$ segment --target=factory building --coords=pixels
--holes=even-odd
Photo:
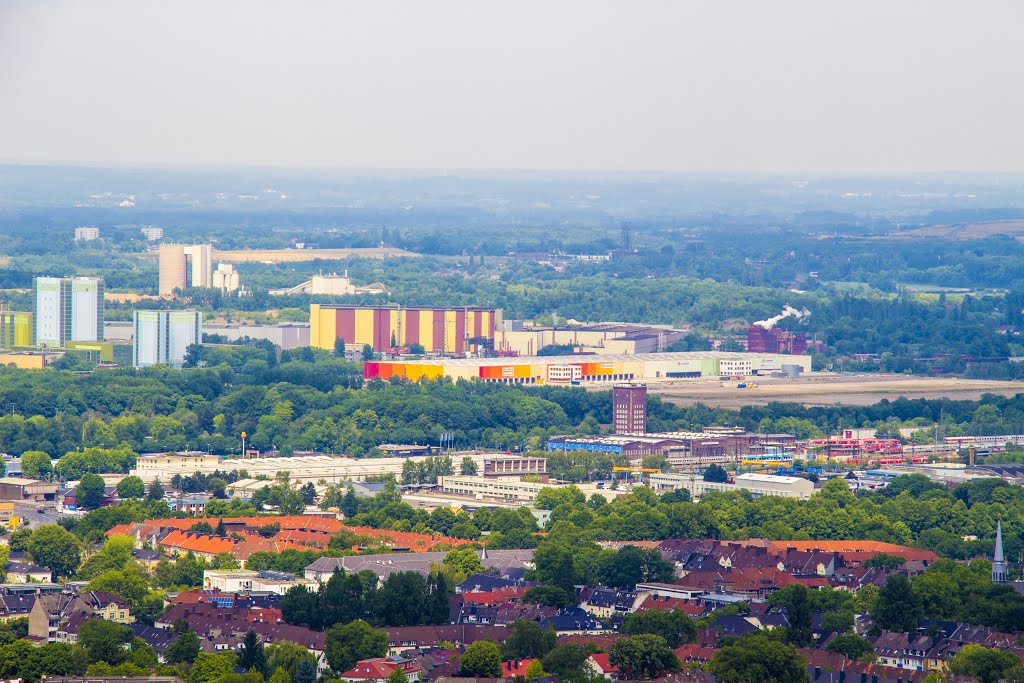
[[[772,353],[781,353],[797,355],[801,355],[807,350],[808,346],[806,335],[802,333],[795,333],[775,327],[768,329],[755,324],[748,328],[748,337],[747,350],[751,352]]]
[[[208,335],[217,335],[224,338],[224,341],[231,342],[237,341],[246,337],[253,340],[268,340],[284,350],[302,347],[310,346],[310,326],[305,323],[293,323],[289,322],[272,325],[252,325],[233,323],[211,323],[203,325],[203,332]]]
[[[613,433],[618,434],[645,434],[647,430],[647,408],[646,404],[647,390],[646,385],[638,384],[623,384],[613,386]]]
[[[231,293],[240,290],[239,273],[232,264],[220,263],[212,275],[212,286],[215,288],[227,293]]]
[[[735,483],[705,481],[702,475],[663,474],[651,474],[649,480],[650,486],[657,494],[673,490],[686,489],[690,494],[692,499],[698,499],[710,491],[731,492],[741,490],[747,491],[755,498],[767,496],[778,496],[806,500],[814,493],[814,485],[810,480],[798,477],[789,477],[748,473],[735,476]]]
[[[663,455],[673,467],[682,467],[736,462],[748,455],[781,452],[795,443],[795,437],[787,434],[760,434],[736,430],[709,430],[701,432],[670,432],[626,435],[586,436],[557,436],[549,438],[546,447],[547,451],[581,451],[602,452],[623,456],[638,463],[644,455]]]
[[[496,499],[530,504],[535,501],[540,490],[550,485],[538,482],[528,482],[513,478],[489,478],[473,476],[444,476],[438,478],[438,488],[442,494],[463,496],[481,500],[486,499]]]
[[[508,455],[493,455],[485,458],[483,462],[483,467],[480,475],[486,477],[511,477],[529,475],[535,475],[545,482],[548,480],[546,464],[546,458],[540,457],[528,457]]]
[[[338,296],[368,294],[382,294],[387,291],[382,283],[375,283],[364,286],[358,286],[353,283],[346,272],[341,276],[335,274],[325,275],[320,274],[312,276],[312,278],[291,288],[270,290],[268,294],[281,296],[306,294],[313,295],[325,295]]]
[[[166,482],[178,474],[184,476],[200,472],[204,473],[245,471],[252,478],[265,477],[272,480],[281,472],[288,472],[292,481],[300,484],[325,482],[361,481],[389,475],[400,476],[407,461],[422,462],[426,456],[355,458],[317,454],[300,454],[290,457],[224,458],[202,452],[190,452],[179,454],[142,455],[138,458],[135,467],[130,473],[149,483],[156,479]],[[470,457],[484,477],[519,476],[531,474],[546,476],[546,460],[519,458],[498,453],[452,452],[452,458],[457,465],[463,457]]]
[[[211,245],[161,244],[159,250],[159,296],[171,296],[176,289],[185,289],[189,284],[193,287],[212,287],[212,272],[213,250]],[[191,279],[188,275],[191,267]]]
[[[145,367],[156,364],[162,364],[178,367],[182,364],[188,346],[200,343],[202,338],[202,327],[201,314],[196,311],[135,311],[133,319],[133,366],[138,367]]]
[[[0,348],[13,349],[31,346],[33,329],[33,314],[28,312],[22,312],[0,311]]]
[[[309,325],[305,323],[295,323],[290,322],[271,325],[252,325],[237,323],[204,323],[202,331],[210,343],[230,343],[245,338],[253,340],[268,340],[283,349],[290,349],[309,346]],[[133,333],[133,321],[105,321],[105,338],[131,341]]]
[[[662,352],[683,338],[687,332],[669,327],[610,322],[591,324],[581,324],[574,322],[556,327],[532,325],[522,320],[505,321],[495,335],[495,349],[505,353],[529,356],[535,355],[547,345],[574,346],[580,352],[611,354],[630,354]]]
[[[76,352],[84,356],[89,362],[100,363],[112,363],[122,367],[131,367],[133,363],[133,351],[131,342],[126,340],[108,340],[104,341],[67,341],[63,347],[68,351]]]
[[[396,306],[353,306],[312,304],[310,310],[310,345],[324,349],[333,349],[336,339],[343,339],[347,345],[369,345],[376,351],[419,345],[428,353],[461,353],[475,352],[493,343],[496,328],[501,322],[501,310],[468,307],[456,308],[407,308]]]
[[[488,382],[512,384],[569,384],[583,382],[628,382],[661,378],[687,378],[714,377],[724,374],[741,376],[764,375],[780,371],[784,363],[799,365],[804,372],[811,371],[811,356],[717,352],[679,352],[675,353],[488,358],[433,359],[368,362],[364,365],[364,378],[369,379],[399,377],[415,381],[426,378],[479,379]],[[315,327],[312,337],[316,337]]]
[[[85,277],[64,278],[38,277],[34,279],[33,296],[34,322],[33,345],[59,349],[68,341],[103,341],[104,295],[104,282],[101,278]]]

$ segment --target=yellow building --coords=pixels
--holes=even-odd
[[[43,369],[52,359],[56,358],[55,354],[49,353],[35,353],[22,352],[18,353],[0,353],[0,366],[13,365],[18,368],[23,369]]]
[[[116,600],[108,600],[93,598],[92,613],[96,617],[122,624],[133,624],[136,618],[132,615],[128,606]]]
[[[20,518],[15,515],[15,506],[13,502],[0,502],[0,526],[6,529],[11,530],[17,529],[20,525]]]
[[[128,342],[98,341],[67,341],[64,346],[66,350],[79,352],[85,355],[90,361],[100,363],[116,363],[121,366],[129,368],[132,364],[132,344]]]
[[[0,348],[12,349],[32,346],[32,332],[33,314],[26,312],[0,312]]]

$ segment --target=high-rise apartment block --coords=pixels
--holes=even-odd
[[[176,289],[184,289],[188,286],[195,287],[212,287],[212,245],[196,245],[162,244],[159,250],[159,295],[164,296],[171,296]]]
[[[163,228],[157,227],[143,227],[140,231],[145,239],[148,241],[158,241],[162,239],[164,234]]]
[[[0,311],[0,348],[11,349],[32,346],[32,314],[27,312]]]
[[[613,429],[615,434],[645,434],[647,430],[647,413],[646,406],[647,386],[640,384],[623,384],[613,386]]]
[[[100,235],[99,227],[77,227],[75,230],[75,241],[88,241],[98,239]]]
[[[104,282],[101,278],[85,277],[64,278],[38,277],[34,280],[33,296],[34,322],[33,345],[60,348],[68,341],[103,341],[104,297]]]
[[[133,321],[133,338],[134,342],[133,363],[134,367],[145,367],[156,364],[164,364],[180,368],[184,359],[188,346],[200,343],[202,338],[202,324],[200,311],[135,311]]]

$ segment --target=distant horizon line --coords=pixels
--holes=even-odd
[[[291,165],[235,162],[231,163],[153,161],[79,161],[5,159],[0,156],[0,167],[71,168],[125,170],[229,171],[245,170],[252,171],[286,171],[293,172],[312,171],[346,173],[408,173],[437,175],[484,174],[644,176],[763,177],[780,177],[797,179],[830,178],[865,178],[975,176],[1024,176],[1024,167],[1018,170],[840,170],[721,170],[595,169],[496,167],[471,167],[411,166],[407,167],[339,166],[323,164]]]

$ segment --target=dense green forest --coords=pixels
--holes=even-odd
[[[272,320],[267,311],[274,308],[278,320],[306,320],[311,302],[398,303],[405,305],[477,305],[503,308],[506,318],[604,320],[666,324],[693,328],[700,336],[721,339],[742,335],[748,324],[775,314],[787,303],[812,313],[798,323],[783,321],[823,343],[819,367],[900,372],[961,371],[976,377],[1009,378],[1024,376],[1017,364],[967,364],[962,357],[1024,356],[1024,346],[1016,336],[1024,322],[1024,244],[1001,235],[965,241],[908,239],[897,234],[879,235],[867,222],[861,232],[830,230],[835,216],[821,215],[822,224],[781,225],[769,221],[740,225],[638,225],[635,237],[638,251],[598,262],[559,259],[558,254],[603,253],[618,246],[616,230],[586,230],[571,226],[555,231],[533,227],[511,230],[484,226],[468,229],[358,226],[304,234],[321,247],[394,245],[422,255],[415,258],[324,261],[294,264],[244,264],[238,265],[248,296],[226,296],[215,290],[186,290],[176,302],[149,301],[146,307],[200,307],[210,318]],[[16,233],[0,237],[0,254],[10,254],[10,263],[0,269],[0,288],[30,288],[33,274],[102,275],[109,290],[156,293],[156,256],[147,254],[137,228],[113,227],[108,238],[77,245],[66,229],[44,242]],[[388,295],[348,297],[268,296],[269,289],[293,286],[317,272],[348,270],[357,283],[384,282]],[[286,246],[288,231],[273,231],[273,238],[245,242],[246,228],[209,227],[221,247]],[[15,310],[31,307],[30,293],[0,292],[0,303]],[[135,305],[110,303],[106,312],[109,319],[128,320]],[[554,254],[559,267],[539,262],[535,254]],[[877,354],[880,358],[854,361],[854,354]]]
[[[202,352],[211,366],[182,370],[163,368],[103,370],[82,374],[67,370],[34,371],[0,367],[0,450],[15,454],[36,449],[57,457],[81,447],[118,448],[136,452],[153,452],[190,447],[222,453],[238,452],[240,432],[248,432],[252,446],[265,451],[274,447],[286,454],[299,449],[367,456],[380,443],[436,443],[442,432],[453,432],[456,448],[481,447],[518,450],[543,447],[548,435],[570,433],[594,433],[611,420],[609,391],[590,392],[577,387],[519,387],[450,380],[419,383],[372,381],[364,387],[359,366],[322,352],[300,349],[281,354],[266,345],[213,347]],[[1024,424],[1024,397],[986,396],[981,402],[940,400],[884,400],[872,406],[807,407],[778,403],[732,410],[677,406],[649,397],[649,422],[651,430],[695,430],[707,425],[736,424],[752,431],[789,432],[803,438],[834,432],[840,425],[884,427],[926,425],[941,421],[946,435],[1020,433]]]

